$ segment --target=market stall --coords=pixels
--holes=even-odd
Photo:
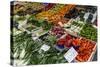
[[[85,21],[84,16],[84,14],[82,18],[79,14],[79,16],[72,12],[74,11],[80,14],[83,12],[81,11],[79,11],[79,6],[75,5],[54,4],[40,3],[30,3],[32,4],[27,3],[27,2],[23,4],[22,3],[20,4],[14,5],[15,7],[15,13],[12,15],[11,16],[13,26],[11,28],[11,36],[13,44],[12,42],[11,46],[11,60],[14,61],[14,65],[23,65],[42,64],[52,64],[61,63],[80,62],[85,62],[92,61],[93,58],[97,49],[97,25],[96,25],[93,23],[89,23]],[[26,11],[26,15],[21,15],[19,12],[22,11]],[[71,17],[71,11],[73,15]],[[83,10],[82,6],[80,6],[80,7]],[[69,18],[66,16],[67,15],[71,18]],[[30,5],[24,6],[27,4],[28,4]],[[22,9],[25,8],[25,10]],[[86,10],[85,7],[84,10]],[[32,12],[36,11],[35,12],[35,13]],[[70,16],[69,14],[70,12]],[[39,7],[36,7],[37,6]],[[33,11],[30,11],[31,10]]]

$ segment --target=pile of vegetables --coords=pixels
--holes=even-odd
[[[47,21],[43,19],[38,19],[38,20],[34,17],[36,16],[32,16],[28,19],[28,23],[32,23],[31,24],[37,27],[41,27],[45,30],[50,30],[52,26],[52,23],[50,23]]]
[[[73,19],[71,19],[70,22],[69,22],[64,25],[64,29],[68,31],[72,34],[76,35],[77,36],[80,32],[82,28],[85,24],[85,23],[81,21],[77,21]]]
[[[16,60],[20,60],[20,64],[23,59],[23,61],[22,65],[25,64],[29,65],[36,64],[50,64],[61,63],[65,63],[66,61],[63,56],[64,53],[61,53],[57,51],[55,50],[57,49],[53,48],[52,44],[53,45],[55,38],[56,37],[51,36],[53,35],[47,36],[45,40],[48,39],[49,43],[45,41],[44,42],[41,40],[38,41],[38,40],[33,41],[30,34],[28,34],[24,32],[25,33],[18,34],[18,35],[13,37],[13,45],[11,47],[11,59],[14,59],[16,62]],[[44,43],[49,45],[51,47],[48,51],[41,53],[39,53],[39,51],[41,47]],[[23,52],[24,49],[24,54]],[[50,45],[51,43],[52,45]]]
[[[64,36],[65,32],[64,29],[58,26],[54,26],[51,30],[50,33],[56,36],[58,37],[56,38],[60,38],[63,34]]]
[[[76,56],[76,60],[80,62],[84,62],[88,61],[93,51],[94,51],[94,46],[95,48],[96,43],[87,39],[78,37],[76,38],[77,37],[73,37],[69,35],[65,36],[65,37],[58,40],[56,45],[59,46],[60,50],[61,49],[65,47],[67,49],[71,47],[75,47],[74,48],[78,53],[77,58]]]
[[[50,46],[54,46],[54,44],[55,44],[57,39],[56,36],[54,36],[50,34],[49,35],[48,33],[44,35],[39,37],[39,39],[40,39],[47,44],[52,45]]]
[[[79,62],[83,62],[88,61],[88,60],[90,56],[93,51],[96,44],[96,43],[91,41],[84,38],[79,39],[81,38],[77,38],[73,40],[72,43],[74,46],[78,46],[77,53],[78,51],[78,57],[77,55],[76,60],[81,61]]]
[[[73,21],[72,25],[76,26],[81,28],[83,25],[83,23],[79,23],[79,21],[77,22],[78,21]]]
[[[57,45],[61,45],[67,48],[70,48],[71,46],[72,39],[73,39],[71,35],[67,35],[63,38],[61,38],[57,41]]]
[[[90,24],[85,24],[83,28],[80,32],[80,36],[82,36],[88,39],[95,41],[97,41],[97,29],[95,28]]]
[[[12,9],[14,9],[14,14],[22,15],[31,14],[38,13],[42,11],[45,7],[43,4],[39,3],[35,3],[25,2],[20,4],[20,2],[16,2],[18,3],[14,5],[12,5]],[[14,6],[14,7],[13,8],[13,6]]]

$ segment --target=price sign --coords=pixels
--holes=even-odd
[[[42,50],[47,51],[50,49],[50,46],[44,44],[41,48]]]
[[[64,54],[65,59],[69,62],[69,63],[73,61],[78,54],[76,50],[72,47]]]

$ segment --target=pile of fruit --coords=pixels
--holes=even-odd
[[[19,2],[15,2],[17,3],[13,6],[15,7],[12,6],[14,10],[14,14],[22,15],[29,14],[33,14],[38,13],[42,11],[43,11],[43,10],[45,7],[46,6],[40,3],[36,3],[24,2],[25,3],[21,2],[23,3]],[[13,5],[13,4],[12,3],[12,5]]]

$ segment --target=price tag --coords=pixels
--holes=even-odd
[[[50,46],[44,44],[40,49],[45,50],[43,51],[48,51],[50,48]]]
[[[65,59],[66,59],[69,63],[73,61],[74,58],[75,60],[75,58],[78,54],[76,50],[72,47],[64,54]]]
[[[90,14],[88,11],[87,14],[86,12],[84,16],[85,22],[87,20]]]

